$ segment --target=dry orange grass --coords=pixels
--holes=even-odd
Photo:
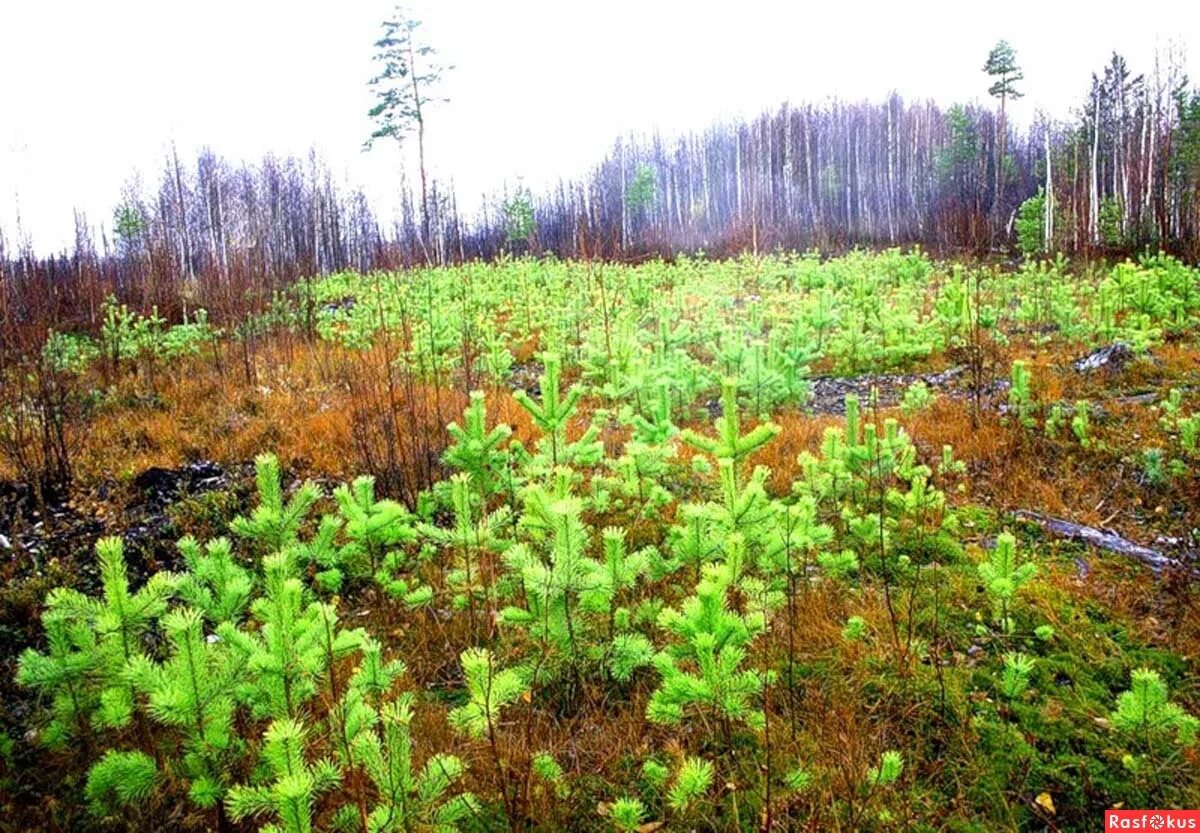
[[[117,394],[135,405],[118,404],[105,407],[86,427],[76,459],[78,476],[86,482],[114,475],[130,474],[152,466],[172,467],[202,456],[226,463],[242,462],[266,451],[276,452],[284,462],[329,476],[347,478],[357,473],[351,414],[385,407],[379,398],[386,387],[381,355],[353,355],[327,344],[265,344],[257,357],[254,383],[248,383],[241,368],[226,366],[221,373],[209,362],[186,362],[178,371],[157,380],[153,398],[147,400],[144,381],[124,379]],[[465,392],[426,385],[397,386],[397,407],[420,418],[406,426],[415,434],[442,434],[445,424],[458,418],[466,401]]]
[[[779,415],[773,420],[782,430],[776,438],[750,458],[753,465],[767,465],[771,470],[769,485],[772,492],[779,495],[791,493],[792,484],[801,476],[798,458],[801,452],[818,453],[827,428],[842,424],[843,420],[835,416],[810,416],[794,411]]]

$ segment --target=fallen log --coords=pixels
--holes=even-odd
[[[1136,356],[1131,347],[1123,342],[1117,341],[1105,347],[1096,350],[1074,361],[1073,366],[1077,372],[1086,373],[1102,368],[1119,372],[1130,361]]]
[[[1159,551],[1133,542],[1113,532],[1088,526],[1026,510],[1016,510],[1013,516],[1030,520],[1036,523],[1049,533],[1058,537],[1084,542],[1099,549],[1131,557],[1147,566],[1156,574],[1169,570],[1187,570],[1195,575],[1196,569],[1178,558],[1171,557]]]

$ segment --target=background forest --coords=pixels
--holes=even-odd
[[[814,247],[830,253],[859,245],[920,244],[931,251],[984,253],[1018,246],[1029,251],[1114,254],[1160,248],[1192,259],[1200,255],[1200,94],[1191,84],[1177,54],[1167,50],[1149,67],[1132,68],[1116,53],[1081,90],[1079,112],[1069,119],[1039,114],[1026,129],[1014,128],[1003,107],[1037,79],[1023,79],[1015,52],[1005,43],[1000,62],[993,53],[979,78],[996,107],[906,102],[894,95],[879,103],[787,104],[750,122],[719,123],[699,134],[621,138],[586,178],[535,195],[525,190],[493,196],[474,219],[461,216],[451,183],[426,180],[423,164],[418,184],[402,183],[402,213],[394,225],[375,215],[363,194],[340,190],[315,152],[305,159],[267,157],[258,165],[232,164],[211,150],[190,161],[169,154],[156,189],[145,192],[131,185],[101,229],[79,214],[72,251],[40,258],[19,229],[0,230],[0,271],[11,288],[4,302],[31,318],[92,316],[105,292],[177,316],[179,278],[212,314],[263,298],[301,276],[334,271],[462,262],[507,253],[629,260],[703,250],[711,255]],[[405,139],[436,112],[439,69],[432,52],[415,56],[413,73],[428,83],[415,94],[426,110],[400,116],[381,138]],[[430,49],[416,27],[406,34],[420,49]]]

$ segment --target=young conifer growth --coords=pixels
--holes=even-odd
[[[593,477],[590,482],[592,508],[599,512],[626,512],[632,517],[640,518],[653,517],[674,500],[672,493],[662,485],[663,479],[669,475],[669,462],[674,450],[668,446],[647,444],[630,439],[619,457],[606,459],[606,471]]]
[[[592,424],[576,442],[567,443],[567,427],[576,410],[583,391],[579,386],[572,386],[563,397],[561,390],[561,360],[557,353],[543,353],[544,372],[540,379],[541,402],[536,402],[524,391],[515,391],[514,397],[528,412],[544,435],[537,445],[551,469],[562,464],[592,465],[603,456],[603,445],[597,441],[599,429]]]
[[[714,768],[711,762],[695,757],[687,757],[683,761],[668,794],[668,803],[672,809],[681,812],[685,811],[709,792],[714,780]]]
[[[1086,400],[1080,400],[1075,403],[1075,412],[1071,422],[1072,431],[1082,447],[1086,449],[1092,445],[1091,432],[1091,426],[1089,417],[1090,403]]]
[[[1000,692],[1007,700],[1014,700],[1021,696],[1029,686],[1029,678],[1035,666],[1034,660],[1025,654],[1018,652],[1011,652],[1004,655],[1004,668],[999,685]]]
[[[303,585],[293,574],[291,563],[284,554],[274,554],[263,560],[265,576],[264,595],[252,604],[252,614],[259,628],[255,631],[241,631],[227,625],[217,630],[245,665],[246,674],[237,687],[239,698],[249,704],[255,717],[299,718],[305,702],[315,695],[329,662],[356,651],[365,636],[362,631],[336,630],[336,614],[331,605],[314,602],[305,608]]]
[[[761,562],[764,573],[771,575],[781,574],[790,582],[806,576],[808,563],[820,551],[834,541],[834,529],[828,524],[819,522],[817,503],[812,497],[805,495],[788,504],[777,502],[772,504],[773,521],[766,531]]]
[[[497,667],[492,651],[480,648],[472,648],[463,652],[460,657],[467,688],[468,702],[452,710],[448,716],[449,722],[455,729],[474,737],[493,736],[503,708],[517,700],[528,688],[526,674],[518,668],[501,669]]]
[[[765,487],[770,470],[763,466],[757,466],[744,485],[740,483],[734,462],[729,458],[719,458],[718,464],[722,502],[710,504],[711,517],[720,533],[726,535],[736,533],[742,536],[757,552],[769,534],[774,511]]]
[[[375,640],[368,637],[362,641],[360,663],[343,690],[338,686],[336,672],[331,668],[329,694],[335,702],[329,713],[327,722],[335,757],[343,770],[352,770],[362,764],[364,755],[360,746],[371,733],[375,732],[380,724],[380,712],[395,683],[406,671],[404,663],[398,660],[384,661],[382,657],[382,646]],[[341,826],[347,829],[368,828],[369,803],[362,789],[353,794],[354,803],[345,805],[338,812],[338,818],[345,822]],[[325,641],[327,654],[333,654],[333,630],[331,626],[326,629]]]
[[[264,737],[262,758],[270,779],[266,784],[255,786],[234,786],[229,791],[224,802],[233,820],[240,820],[255,816],[271,818],[274,822],[261,828],[266,833],[310,833],[314,830],[313,809],[318,796],[337,787],[342,777],[335,764],[325,758],[309,765],[305,753],[306,730],[299,721],[284,718],[272,722]]]
[[[654,395],[644,413],[636,413],[629,416],[628,421],[634,428],[634,439],[639,442],[651,445],[661,445],[666,443],[680,432],[672,420],[672,410],[669,384],[663,380],[655,384]]]
[[[772,422],[764,422],[742,435],[737,396],[738,384],[736,379],[726,378],[722,383],[722,395],[721,399],[722,413],[714,422],[717,437],[707,437],[689,429],[682,430],[680,438],[689,445],[718,459],[727,457],[737,465],[778,435],[781,429]]]
[[[615,829],[619,833],[637,833],[646,814],[646,808],[642,801],[636,798],[625,796],[615,800],[607,810]]]
[[[227,538],[218,538],[202,546],[191,536],[180,539],[177,545],[189,568],[180,578],[176,590],[179,598],[202,613],[207,621],[214,626],[227,622],[238,623],[249,603],[253,589],[251,574],[234,560],[231,543]]]
[[[1009,394],[1009,408],[1023,427],[1028,428],[1032,427],[1034,423],[1034,404],[1031,381],[1032,377],[1027,362],[1023,360],[1016,360],[1012,364]]]
[[[1012,602],[1021,586],[1035,576],[1037,571],[1036,565],[1028,562],[1019,565],[1015,537],[1010,533],[1002,533],[997,538],[995,546],[987,560],[979,565],[978,570],[986,591],[993,604],[997,622],[1005,632],[1011,632],[1013,626],[1010,613]]]
[[[464,412],[461,427],[457,421],[447,425],[447,431],[453,441],[442,457],[448,465],[470,476],[472,484],[485,501],[499,489],[499,481],[507,464],[508,454],[501,447],[510,436],[513,429],[502,423],[488,431],[484,393],[475,391],[470,394],[470,404]]]
[[[288,546],[284,552],[302,576],[311,572],[316,590],[325,593],[335,593],[342,590],[348,576],[361,572],[363,558],[352,564],[345,563],[342,549],[338,541],[344,521],[340,515],[322,515],[313,536]]]
[[[590,645],[599,640],[584,616],[584,602],[589,596],[593,607],[607,608],[605,592],[608,576],[600,563],[586,555],[588,532],[582,520],[582,501],[574,497],[554,498],[535,486],[528,495],[529,515],[534,516],[539,527],[538,539],[547,548],[543,557],[525,544],[516,544],[506,553],[505,562],[520,578],[524,588],[526,607],[508,607],[501,612],[502,621],[528,628],[530,635],[549,655],[540,658],[538,665],[545,673],[553,673],[560,664],[567,667],[573,675],[578,673],[580,664],[586,657]]]
[[[278,458],[272,454],[262,454],[255,458],[256,478],[259,503],[249,517],[239,516],[231,522],[230,529],[238,535],[252,540],[261,545],[265,552],[276,552],[297,542],[301,528],[313,506],[321,497],[320,488],[310,481],[303,483],[291,497],[285,501],[282,483],[282,476]]]
[[[157,784],[159,774],[154,759],[145,753],[138,751],[119,751],[110,749],[88,771],[85,793],[93,813],[100,815],[145,801],[151,796]]]
[[[1161,742],[1163,738],[1173,739],[1181,745],[1189,745],[1195,742],[1200,728],[1200,721],[1169,700],[1168,687],[1157,671],[1142,668],[1132,671],[1130,689],[1118,696],[1116,710],[1109,716],[1112,725],[1131,740],[1151,745]]]
[[[28,651],[22,658],[20,679],[31,685],[55,691],[57,719],[52,725],[48,741],[57,742],[62,731],[82,716],[79,708],[91,698],[84,692],[93,689],[98,700],[90,718],[97,727],[114,728],[126,726],[134,714],[135,692],[126,674],[129,663],[146,658],[144,636],[163,613],[179,579],[171,573],[156,573],[137,593],[130,592],[122,540],[111,537],[100,539],[95,546],[103,589],[101,597],[94,599],[72,589],[59,588],[49,593],[44,620],[53,636],[49,657]],[[59,695],[66,694],[68,702],[57,703]]]
[[[685,567],[692,572],[695,582],[700,582],[703,565],[719,559],[721,552],[720,536],[714,533],[716,522],[710,505],[685,504],[680,507],[678,523],[668,530],[668,547],[671,557],[665,566],[672,571]]]
[[[866,777],[867,785],[874,787],[884,787],[895,783],[903,772],[903,758],[900,752],[896,750],[888,750],[882,753],[879,765],[868,770]]]
[[[405,692],[397,700],[381,706],[377,730],[361,733],[354,742],[355,753],[375,789],[376,798],[367,820],[368,830],[383,833],[402,833],[406,831],[456,831],[460,823],[478,812],[474,796],[469,793],[452,793],[453,787],[465,772],[465,765],[455,755],[433,754],[420,769],[414,764],[411,727],[413,695]]]
[[[375,496],[375,477],[363,476],[355,479],[349,486],[343,485],[334,490],[333,494],[344,522],[343,530],[347,541],[340,549],[340,562],[352,577],[376,575],[393,549],[416,540],[416,534],[410,524],[411,516],[405,507],[393,500],[377,500]]]
[[[659,625],[677,637],[678,641],[655,656],[654,664],[663,679],[647,705],[647,717],[657,723],[679,724],[689,709],[696,708],[717,718],[724,730],[726,743],[730,740],[731,721],[743,722],[755,729],[763,727],[763,714],[751,701],[762,692],[764,678],[758,671],[744,667],[751,642],[766,626],[760,614],[739,615],[731,609],[728,597],[731,582],[728,571],[712,566],[697,587],[695,595],[686,600],[680,609],[667,608],[659,615]]]
[[[860,641],[866,638],[867,632],[867,625],[864,619],[860,616],[851,616],[847,620],[845,625],[842,630],[842,637],[848,641]]]
[[[584,591],[583,606],[590,611],[607,613],[610,619],[609,636],[613,635],[617,620],[627,618],[628,611],[618,605],[622,596],[634,588],[648,567],[650,551],[642,550],[632,553],[628,551],[626,530],[619,527],[605,527],[601,532],[603,547],[603,569],[599,576],[601,580],[591,589]]]
[[[630,595],[648,568],[652,549],[628,553],[625,529],[609,527],[602,530],[604,557],[601,578],[595,588],[584,592],[581,597],[581,606],[589,612],[604,616],[607,621],[606,633],[609,640],[607,663],[612,677],[621,682],[627,682],[638,668],[649,664],[654,652],[653,645],[645,635],[630,630],[631,613],[627,607],[621,605],[622,598]]]
[[[1128,750],[1121,758],[1123,767],[1143,789],[1146,796],[1143,800],[1148,806],[1171,806],[1187,800],[1181,798],[1192,775],[1190,754],[1182,750],[1194,745],[1200,732],[1200,720],[1169,699],[1168,685],[1155,670],[1140,668],[1132,671],[1129,689],[1118,696],[1115,710],[1109,714],[1109,721]]]
[[[530,762],[530,770],[532,774],[551,788],[556,797],[562,799],[567,797],[569,793],[564,770],[550,752],[542,751],[534,755]]]
[[[507,507],[502,507],[491,513],[485,513],[476,498],[470,475],[464,472],[451,477],[451,501],[454,518],[453,524],[449,529],[426,523],[417,524],[421,535],[448,550],[458,563],[446,576],[447,583],[455,593],[453,601],[456,607],[468,609],[473,633],[478,626],[481,616],[477,608],[482,600],[487,622],[491,622],[495,607],[495,580],[491,554],[504,552],[510,544],[502,535],[511,515]],[[424,591],[417,589],[418,595]]]
[[[90,718],[99,705],[99,687],[95,684],[96,673],[101,664],[95,633],[90,623],[75,618],[62,611],[49,606],[41,617],[49,649],[45,654],[28,647],[20,656],[16,680],[21,685],[36,689],[49,697],[51,718],[37,737],[40,742],[51,748],[61,748],[73,739],[81,739],[86,746],[90,730]]]
[[[162,622],[168,641],[168,656],[161,665],[140,657],[131,664],[130,675],[136,689],[147,697],[147,708],[153,720],[178,730],[182,755],[177,771],[187,783],[190,798],[201,808],[214,808],[226,792],[230,767],[240,753],[242,742],[234,729],[235,700],[233,694],[237,681],[244,672],[244,665],[232,656],[225,642],[204,639],[202,614],[189,607],[167,613]]]

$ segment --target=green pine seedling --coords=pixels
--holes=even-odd
[[[842,630],[842,635],[845,640],[850,641],[860,641],[866,638],[867,632],[867,626],[864,618],[856,615],[848,618],[845,625]]]
[[[492,651],[482,648],[470,648],[463,652],[460,657],[467,688],[468,701],[464,705],[451,710],[448,717],[451,726],[461,732],[475,738],[494,735],[502,710],[522,696],[529,689],[526,674],[518,668],[498,669]]]
[[[1031,428],[1034,423],[1033,411],[1034,405],[1031,382],[1032,377],[1028,366],[1028,362],[1024,360],[1015,360],[1012,365],[1010,378],[1009,401],[1009,410],[1015,415],[1018,422],[1025,428]]]
[[[511,337],[504,333],[491,333],[486,336],[483,343],[484,351],[480,361],[489,378],[497,384],[504,384],[509,378],[515,359],[510,347],[512,343]]]
[[[572,443],[568,443],[566,430],[583,394],[583,390],[577,386],[570,388],[564,397],[561,392],[561,359],[556,353],[543,353],[544,374],[540,377],[541,403],[536,402],[524,391],[515,391],[514,398],[530,415],[544,435],[537,445],[552,470],[562,464],[593,465],[603,457],[603,444],[598,441],[599,429],[594,425],[589,426],[582,437]]]
[[[667,608],[659,615],[659,626],[677,637],[675,643],[655,656],[654,664],[662,679],[647,705],[647,717],[654,722],[670,725],[679,724],[691,708],[713,715],[721,722],[727,744],[730,740],[730,723],[737,720],[757,729],[763,726],[763,713],[751,703],[762,691],[765,680],[757,670],[745,668],[750,644],[766,626],[760,614],[741,615],[732,610],[728,595],[731,583],[728,571],[710,566],[695,592],[679,609]]]
[[[813,778],[811,773],[802,767],[795,767],[787,772],[784,777],[784,784],[788,790],[794,793],[801,793],[807,790],[811,786]]]
[[[166,610],[178,578],[170,573],[156,573],[137,593],[130,592],[122,539],[111,537],[100,539],[95,546],[102,582],[102,596],[96,600],[70,588],[56,588],[47,597],[47,611],[43,618],[53,639],[49,657],[27,650],[23,655],[17,681],[54,692],[56,717],[47,740],[56,743],[63,738],[62,732],[83,716],[78,707],[89,699],[83,692],[94,687],[98,701],[90,719],[100,728],[126,727],[134,715],[135,693],[126,672],[130,662],[145,658],[144,637]],[[58,697],[65,693],[72,702],[59,704]]]
[[[1152,746],[1166,739],[1174,739],[1178,744],[1186,746],[1195,742],[1200,725],[1200,721],[1169,700],[1168,687],[1156,670],[1141,668],[1132,671],[1130,688],[1118,696],[1116,710],[1112,712],[1109,719],[1114,728],[1132,741],[1139,742]]]
[[[793,490],[796,494],[810,497],[821,503],[838,503],[844,499],[855,480],[855,474],[851,471],[848,461],[855,449],[847,442],[847,435],[842,428],[828,427],[824,433],[819,456],[803,450],[797,458],[802,474],[801,478],[793,484]],[[847,397],[848,406],[852,397]]]
[[[1060,403],[1055,403],[1050,409],[1046,417],[1044,425],[1045,436],[1049,439],[1057,439],[1062,430],[1066,420],[1064,408]]]
[[[452,442],[442,456],[446,464],[459,471],[468,474],[474,487],[485,501],[496,493],[508,461],[508,453],[501,447],[511,435],[511,427],[501,423],[488,431],[484,393],[475,391],[470,394],[470,402],[463,415],[461,427],[456,421],[446,427]]]
[[[343,559],[343,551],[338,542],[344,521],[340,515],[324,515],[319,520],[316,531],[311,537],[288,546],[285,551],[303,575],[311,572],[317,589],[325,593],[337,593],[342,589],[348,576],[361,575],[363,558]]]
[[[803,496],[790,503],[772,502],[773,521],[768,528],[759,567],[766,576],[783,575],[791,587],[798,578],[807,578],[808,561],[820,550],[834,541],[834,530],[830,525],[818,522],[817,502],[810,496]]]
[[[714,768],[711,762],[695,757],[686,757],[681,764],[667,797],[669,806],[677,812],[685,812],[710,791],[714,781]]]
[[[545,649],[554,649],[548,660],[558,660],[576,674],[588,648],[596,639],[584,619],[584,600],[588,600],[592,609],[607,610],[605,595],[616,591],[607,583],[608,575],[599,561],[587,556],[588,530],[582,520],[582,501],[575,497],[556,498],[535,486],[527,494],[527,517],[536,523],[546,551],[543,557],[522,542],[506,552],[505,562],[520,579],[524,590],[526,607],[509,606],[500,613],[502,621],[528,628],[531,636]],[[556,663],[543,661],[538,664],[547,673],[553,673]]]
[[[142,751],[120,751],[110,749],[89,769],[84,793],[94,814],[100,815],[146,801],[152,794],[157,784],[159,773],[153,758]]]
[[[189,786],[189,797],[201,808],[214,808],[225,793],[230,765],[238,758],[242,744],[233,726],[236,706],[233,693],[244,668],[223,640],[209,641],[204,637],[202,613],[190,608],[181,608],[168,613],[162,621],[168,644],[168,656],[161,665],[146,658],[135,658],[130,667],[130,675],[137,690],[147,697],[147,711],[155,721],[174,728],[180,733],[184,754],[177,769]]]
[[[91,716],[99,708],[100,688],[96,683],[102,664],[96,634],[90,622],[80,619],[50,605],[42,614],[42,623],[49,649],[43,654],[32,648],[24,649],[19,659],[16,680],[20,685],[33,688],[50,698],[50,719],[38,735],[38,741],[53,749],[63,748],[71,739],[81,739],[86,743],[91,733]]]
[[[1014,700],[1018,698],[1028,689],[1029,679],[1036,663],[1031,657],[1019,652],[1010,652],[1003,655],[1004,669],[999,684],[1000,693],[1008,700]]]
[[[265,833],[313,833],[313,807],[321,794],[332,790],[340,784],[342,775],[334,763],[325,758],[309,765],[305,755],[305,727],[295,719],[285,718],[273,721],[264,737],[262,757],[271,779],[267,784],[256,786],[233,786],[224,801],[231,817],[238,821],[254,816],[272,818],[273,822],[261,828]]]
[[[236,534],[256,542],[267,552],[277,552],[298,542],[299,533],[311,509],[321,496],[320,487],[308,480],[285,502],[283,493],[281,469],[278,458],[272,454],[262,454],[255,458],[256,478],[259,502],[249,517],[239,516],[231,522],[230,529]]]
[[[550,786],[555,797],[562,801],[570,796],[570,785],[561,766],[549,752],[542,751],[534,755],[530,762],[530,770],[533,775]]]
[[[359,738],[372,731],[379,725],[379,712],[395,683],[406,671],[404,663],[398,660],[383,661],[382,647],[376,640],[366,637],[362,640],[360,662],[345,688],[344,693],[339,693],[336,674],[330,677],[330,693],[336,702],[329,712],[328,723],[337,761],[345,769],[354,769],[360,764],[360,757],[357,747]],[[366,802],[360,796],[357,807],[348,807],[352,816],[357,813],[358,818],[354,820],[359,826],[368,813]],[[326,655],[333,654],[334,630],[330,626],[325,632]]]
[[[903,772],[903,758],[900,752],[896,750],[888,750],[882,753],[879,765],[868,770],[865,781],[871,787],[885,787],[895,783]]]
[[[900,407],[905,416],[911,418],[918,414],[927,410],[935,403],[937,397],[928,388],[924,381],[917,381],[907,387],[900,403]]]
[[[680,521],[668,529],[668,549],[671,557],[665,566],[671,571],[688,567],[693,573],[695,583],[700,581],[703,565],[720,559],[721,549],[719,537],[713,532],[716,522],[711,505],[685,504],[679,510]]]
[[[625,512],[635,518],[651,517],[674,500],[673,494],[661,484],[669,473],[669,460],[675,451],[671,446],[651,445],[630,439],[620,457],[604,459],[605,473],[594,476],[590,480],[592,508],[598,512]]]
[[[1080,400],[1075,403],[1075,411],[1071,423],[1072,431],[1082,447],[1086,449],[1092,445],[1089,416],[1090,406],[1088,400]]]
[[[608,808],[608,814],[615,830],[619,833],[636,833],[646,815],[646,808],[641,800],[633,797],[624,796],[614,801]]]
[[[769,535],[774,509],[765,487],[770,471],[766,466],[757,466],[744,484],[739,482],[734,461],[730,458],[717,458],[721,501],[711,505],[711,516],[720,537],[739,533],[756,551]]]
[[[608,636],[615,635],[616,621],[620,600],[636,587],[640,578],[645,574],[649,563],[649,551],[643,549],[630,554],[627,546],[625,529],[617,527],[605,527],[601,532],[603,555],[602,569],[594,576],[600,580],[582,592],[581,604],[587,611],[607,614],[609,618]]]
[[[387,661],[383,660],[382,645],[373,638],[365,637],[360,642],[360,662],[349,683],[349,687],[360,692],[366,701],[371,702],[378,706],[399,678],[405,674],[406,667],[402,660],[393,660]]]
[[[248,704],[256,717],[299,719],[304,704],[317,693],[318,684],[330,661],[351,654],[362,642],[364,634],[360,631],[336,630],[332,641],[323,638],[336,621],[336,614],[330,605],[315,602],[305,607],[302,582],[292,574],[292,564],[283,553],[264,558],[265,585],[264,595],[252,604],[252,615],[259,628],[255,631],[242,631],[226,624],[217,631],[245,664],[246,673],[236,689],[240,700]]]
[[[494,576],[483,567],[491,561],[485,557],[489,553],[502,553],[509,545],[501,534],[508,524],[510,516],[508,508],[503,506],[491,513],[483,513],[477,508],[470,474],[456,473],[451,479],[451,502],[454,518],[453,525],[447,529],[427,523],[418,524],[417,529],[422,536],[449,551],[456,560],[457,565],[445,578],[455,592],[454,605],[469,610],[472,632],[476,632],[481,616],[477,608],[482,599],[487,622],[492,621],[495,605]]]
[[[942,454],[941,461],[938,468],[939,474],[943,477],[966,474],[967,468],[965,462],[954,457],[953,447],[948,444],[944,444],[942,448]]]
[[[860,566],[858,555],[852,550],[847,549],[836,553],[830,552],[823,552],[818,554],[817,561],[822,570],[830,576],[836,579],[848,579],[858,573]]]
[[[69,596],[71,591],[61,590],[52,603],[71,605],[82,604],[97,633],[98,644],[105,670],[106,686],[101,693],[101,708],[97,716],[100,725],[111,727],[126,726],[131,719],[134,708],[134,691],[127,681],[126,669],[131,662],[144,656],[143,637],[155,622],[164,614],[178,578],[170,573],[155,573],[137,593],[130,592],[122,541],[118,538],[102,538],[96,545],[103,587],[103,599],[94,601],[81,595]]]
[[[408,566],[408,555],[401,547],[416,540],[417,535],[411,524],[412,518],[407,509],[395,501],[375,499],[375,478],[362,475],[351,484],[338,487],[333,493],[344,525],[343,532],[346,541],[338,552],[339,563],[352,577],[371,576],[391,595],[404,598],[411,604],[418,603],[429,594],[421,592],[417,598],[411,598],[420,587],[416,583],[395,578]],[[394,586],[399,579],[401,586]]]
[[[780,433],[781,429],[772,422],[763,423],[742,435],[738,404],[738,384],[736,379],[726,378],[722,383],[722,415],[714,421],[717,437],[709,437],[688,429],[682,430],[680,437],[685,443],[717,459],[728,458],[736,465],[740,465],[748,456],[764,446]]]
[[[629,596],[648,569],[650,551],[642,550],[632,553],[628,552],[625,529],[607,526],[602,532],[604,558],[602,571],[596,575],[600,580],[592,589],[582,592],[580,600],[581,607],[588,612],[601,615],[607,620],[607,635],[610,643],[607,650],[608,668],[614,679],[620,682],[627,682],[638,668],[649,664],[654,653],[652,643],[643,634],[627,631],[629,616],[628,610],[620,604],[623,597]]]
[[[458,824],[477,812],[475,797],[469,793],[454,793],[453,788],[465,772],[465,766],[457,756],[446,754],[431,755],[420,769],[414,765],[411,730],[413,694],[409,692],[380,708],[377,730],[360,734],[355,741],[356,756],[375,788],[376,799],[367,819],[368,830],[383,833],[424,830],[447,833],[458,830]]]
[[[669,384],[664,381],[659,381],[655,386],[653,399],[643,413],[635,413],[626,420],[634,427],[633,439],[638,442],[653,446],[664,445],[678,434],[679,430],[672,420],[672,408]]]
[[[207,621],[215,626],[225,622],[238,623],[249,603],[254,585],[251,575],[234,560],[231,543],[226,537],[207,542],[202,548],[195,538],[187,536],[176,544],[188,567],[188,571],[180,577],[176,591],[179,598],[202,613]]]
[[[1010,533],[1002,533],[997,537],[996,544],[988,559],[977,567],[986,592],[993,604],[997,622],[1006,633],[1011,632],[1013,625],[1010,614],[1011,604],[1020,588],[1037,574],[1037,567],[1032,563],[1028,562],[1019,565],[1015,537]]]
[[[657,760],[652,759],[648,759],[642,763],[641,772],[642,779],[649,788],[655,791],[661,791],[666,785],[670,777],[670,771],[668,767]]]

